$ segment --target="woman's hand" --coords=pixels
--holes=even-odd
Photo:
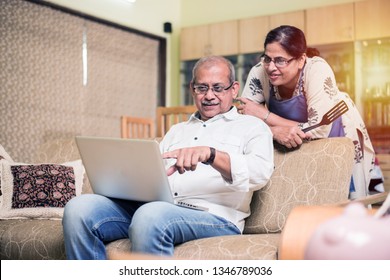
[[[240,101],[240,105],[237,106],[238,112],[241,114],[251,115],[259,118],[262,119],[267,115],[268,111],[268,110],[264,105],[260,104],[257,103],[247,98],[241,97],[236,98],[237,101]]]
[[[301,145],[304,139],[309,139],[312,137],[311,133],[304,133],[298,126],[297,122],[282,118],[274,114],[269,115],[268,108],[249,99],[242,97],[235,99],[241,102],[241,104],[237,106],[238,112],[242,114],[252,115],[257,117],[263,120],[267,117],[268,121],[266,122],[269,126],[273,134],[273,138],[280,144],[289,148],[295,148]]]
[[[275,140],[280,144],[287,147],[288,148],[295,148],[299,146],[303,143],[303,139],[308,139],[312,136],[311,135],[310,133],[304,133],[299,127],[295,126],[273,126],[275,127],[271,127],[271,132],[272,130],[274,140]]]

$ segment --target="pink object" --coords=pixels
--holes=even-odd
[[[379,260],[381,259],[390,260],[390,216],[386,216],[377,218],[369,214],[364,206],[359,203],[352,203],[346,207],[344,212],[339,216],[329,220],[319,225],[309,240],[305,252],[305,259],[320,260],[339,260],[343,259],[350,260]]]

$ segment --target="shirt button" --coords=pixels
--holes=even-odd
[[[175,191],[174,196],[178,196],[178,193],[176,192]]]
[[[194,137],[194,140],[198,140],[198,137]]]
[[[203,124],[203,127],[206,127],[206,124]]]

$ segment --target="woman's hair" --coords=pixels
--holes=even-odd
[[[206,56],[208,57],[203,57],[197,61],[193,68],[192,73],[192,83],[196,83],[197,72],[200,67],[205,65],[209,67],[221,62],[225,64],[229,70],[229,74],[228,78],[230,83],[234,82],[235,80],[235,69],[233,64],[227,59],[221,56]]]
[[[319,51],[314,48],[308,48],[306,43],[306,39],[303,31],[296,27],[287,25],[282,25],[272,30],[268,33],[264,42],[264,50],[268,44],[276,42],[280,44],[285,51],[296,58],[302,56],[305,52],[308,57],[319,56]]]

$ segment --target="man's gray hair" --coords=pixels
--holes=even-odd
[[[206,56],[208,57],[203,57],[198,60],[194,66],[192,72],[192,78],[191,83],[194,84],[196,83],[196,74],[199,68],[200,67],[204,65],[209,65],[211,66],[221,62],[225,64],[228,67],[229,71],[229,83],[233,83],[235,80],[235,69],[233,64],[227,59],[221,56]]]

